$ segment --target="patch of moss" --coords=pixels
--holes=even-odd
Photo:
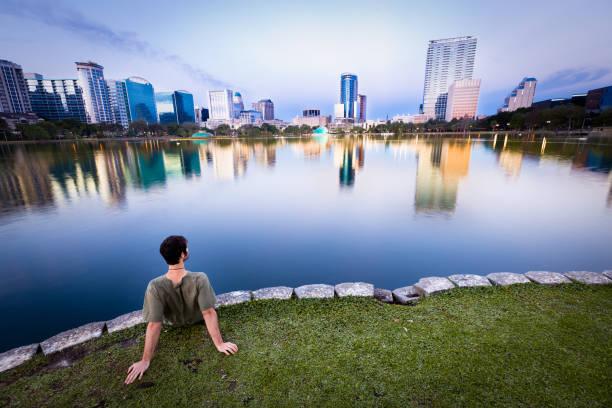
[[[151,366],[141,381],[129,386],[123,384],[128,366],[140,358],[144,341],[144,325],[103,336],[75,348],[76,355],[86,355],[67,367],[51,366],[58,356],[39,356],[17,368],[0,374],[0,405],[13,406],[337,406],[421,406],[604,407],[612,405],[612,286],[563,285],[555,287],[528,284],[506,287],[457,289],[421,300],[415,307],[383,304],[371,298],[265,300],[219,308],[218,315],[224,339],[236,343],[240,349],[236,355],[227,356],[216,351],[203,325],[181,328],[164,328]]]

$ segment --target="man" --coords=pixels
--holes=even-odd
[[[179,326],[193,324],[204,320],[210,336],[218,351],[229,355],[235,353],[238,349],[236,345],[230,342],[224,342],[219,330],[217,316],[214,306],[216,302],[216,297],[206,274],[200,272],[196,273],[185,270],[184,263],[189,257],[186,238],[182,236],[169,236],[162,243],[159,251],[169,266],[167,273],[150,281],[146,290],[142,312],[144,321],[148,322],[142,359],[129,367],[125,384],[131,384],[136,378],[141,379],[144,373],[148,368],[160,335],[162,323]]]

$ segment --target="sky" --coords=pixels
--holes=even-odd
[[[228,88],[242,92],[246,109],[259,99],[268,98],[274,102],[277,119],[290,120],[307,107],[321,108],[322,114],[332,114],[339,97],[340,73],[349,71],[358,75],[360,93],[367,95],[367,119],[381,119],[399,114],[415,114],[422,100],[426,53],[429,40],[469,35],[477,37],[474,77],[482,79],[478,114],[494,114],[506,95],[527,75],[538,78],[535,100],[567,96],[612,84],[612,29],[610,25],[612,0],[594,0],[587,3],[563,0],[513,1],[342,1],[205,1],[107,0],[100,2],[65,0],[0,0],[0,58],[20,64],[26,72],[37,72],[48,78],[76,78],[75,61],[92,60],[104,66],[104,75],[108,80],[139,76],[150,80],[156,92],[183,89],[193,93],[196,105],[207,107],[207,90]]]

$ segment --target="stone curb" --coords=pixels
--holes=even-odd
[[[422,296],[428,296],[458,287],[499,286],[532,282],[548,285],[577,282],[596,285],[605,284],[612,284],[612,270],[606,270],[601,274],[588,271],[571,271],[564,274],[546,271],[530,271],[524,274],[505,272],[492,273],[486,276],[470,274],[459,274],[446,277],[423,277],[414,285],[398,288],[392,291],[385,289],[376,288],[371,284],[363,282],[346,282],[335,285],[321,284],[304,285],[294,289],[283,286],[264,288],[253,291],[240,290],[217,295],[216,307],[237,304],[253,300],[268,299],[289,299],[294,292],[298,298],[333,298],[336,293],[338,297],[351,296],[374,297],[382,302],[402,304],[412,304]],[[46,355],[77,345],[102,335],[105,329],[110,333],[144,323],[141,310],[137,310],[107,321],[93,322],[58,334],[42,342],[15,348],[0,354],[0,372],[14,368],[34,357],[37,353],[41,352]]]

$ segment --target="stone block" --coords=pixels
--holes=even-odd
[[[353,296],[370,297],[374,297],[374,288],[373,284],[362,282],[346,282],[335,285],[335,293],[340,297]]]
[[[494,285],[498,286],[502,286],[515,284],[522,283],[532,283],[525,275],[517,273],[505,272],[498,272],[496,273],[491,273],[486,276]]]
[[[127,314],[121,315],[111,320],[106,322],[106,326],[109,333],[128,328],[132,327],[139,324],[144,323],[142,315],[142,310],[137,310]]]
[[[385,303],[393,303],[393,296],[392,291],[385,289],[375,288],[374,291],[374,296],[376,299],[381,301]]]
[[[565,273],[565,276],[574,281],[587,284],[599,285],[604,284],[608,284],[612,283],[612,280],[601,274],[589,271],[572,271]]]
[[[413,304],[420,296],[417,290],[412,286],[407,286],[405,287],[398,288],[392,291],[393,298],[396,303],[404,305],[409,304]]]
[[[39,348],[39,344],[35,343],[30,345],[18,347],[5,352],[0,354],[0,372],[8,370],[20,365],[25,362],[29,360],[37,353]]]
[[[606,270],[602,272],[602,276],[603,275],[609,279],[612,279],[612,270]]]
[[[217,308],[220,306],[237,304],[249,301],[251,300],[251,291],[238,290],[240,291],[234,291],[217,295],[216,294],[217,301],[214,307]]]
[[[334,298],[334,287],[330,285],[322,284],[311,284],[309,285],[304,285],[294,289],[297,297],[301,299],[304,298]]]
[[[472,274],[456,274],[448,276],[448,279],[454,283],[459,287],[470,287],[491,286],[490,281],[485,277],[480,275]]]
[[[563,275],[559,273],[547,271],[530,271],[526,273],[525,272],[525,276],[532,281],[540,284],[553,285],[557,285],[563,283],[572,283],[569,279]]]
[[[46,355],[68,348],[101,336],[106,322],[100,321],[102,322],[94,322],[66,331],[60,333],[40,343],[43,353]]]
[[[293,288],[288,287],[284,286],[279,286],[275,287],[271,287],[263,288],[257,290],[253,292],[253,297],[255,300],[272,299],[287,299],[291,298],[293,292]]]
[[[427,296],[443,291],[449,290],[454,288],[455,286],[449,279],[442,277],[426,277],[421,279],[414,285],[413,285],[415,289],[420,295]]]

